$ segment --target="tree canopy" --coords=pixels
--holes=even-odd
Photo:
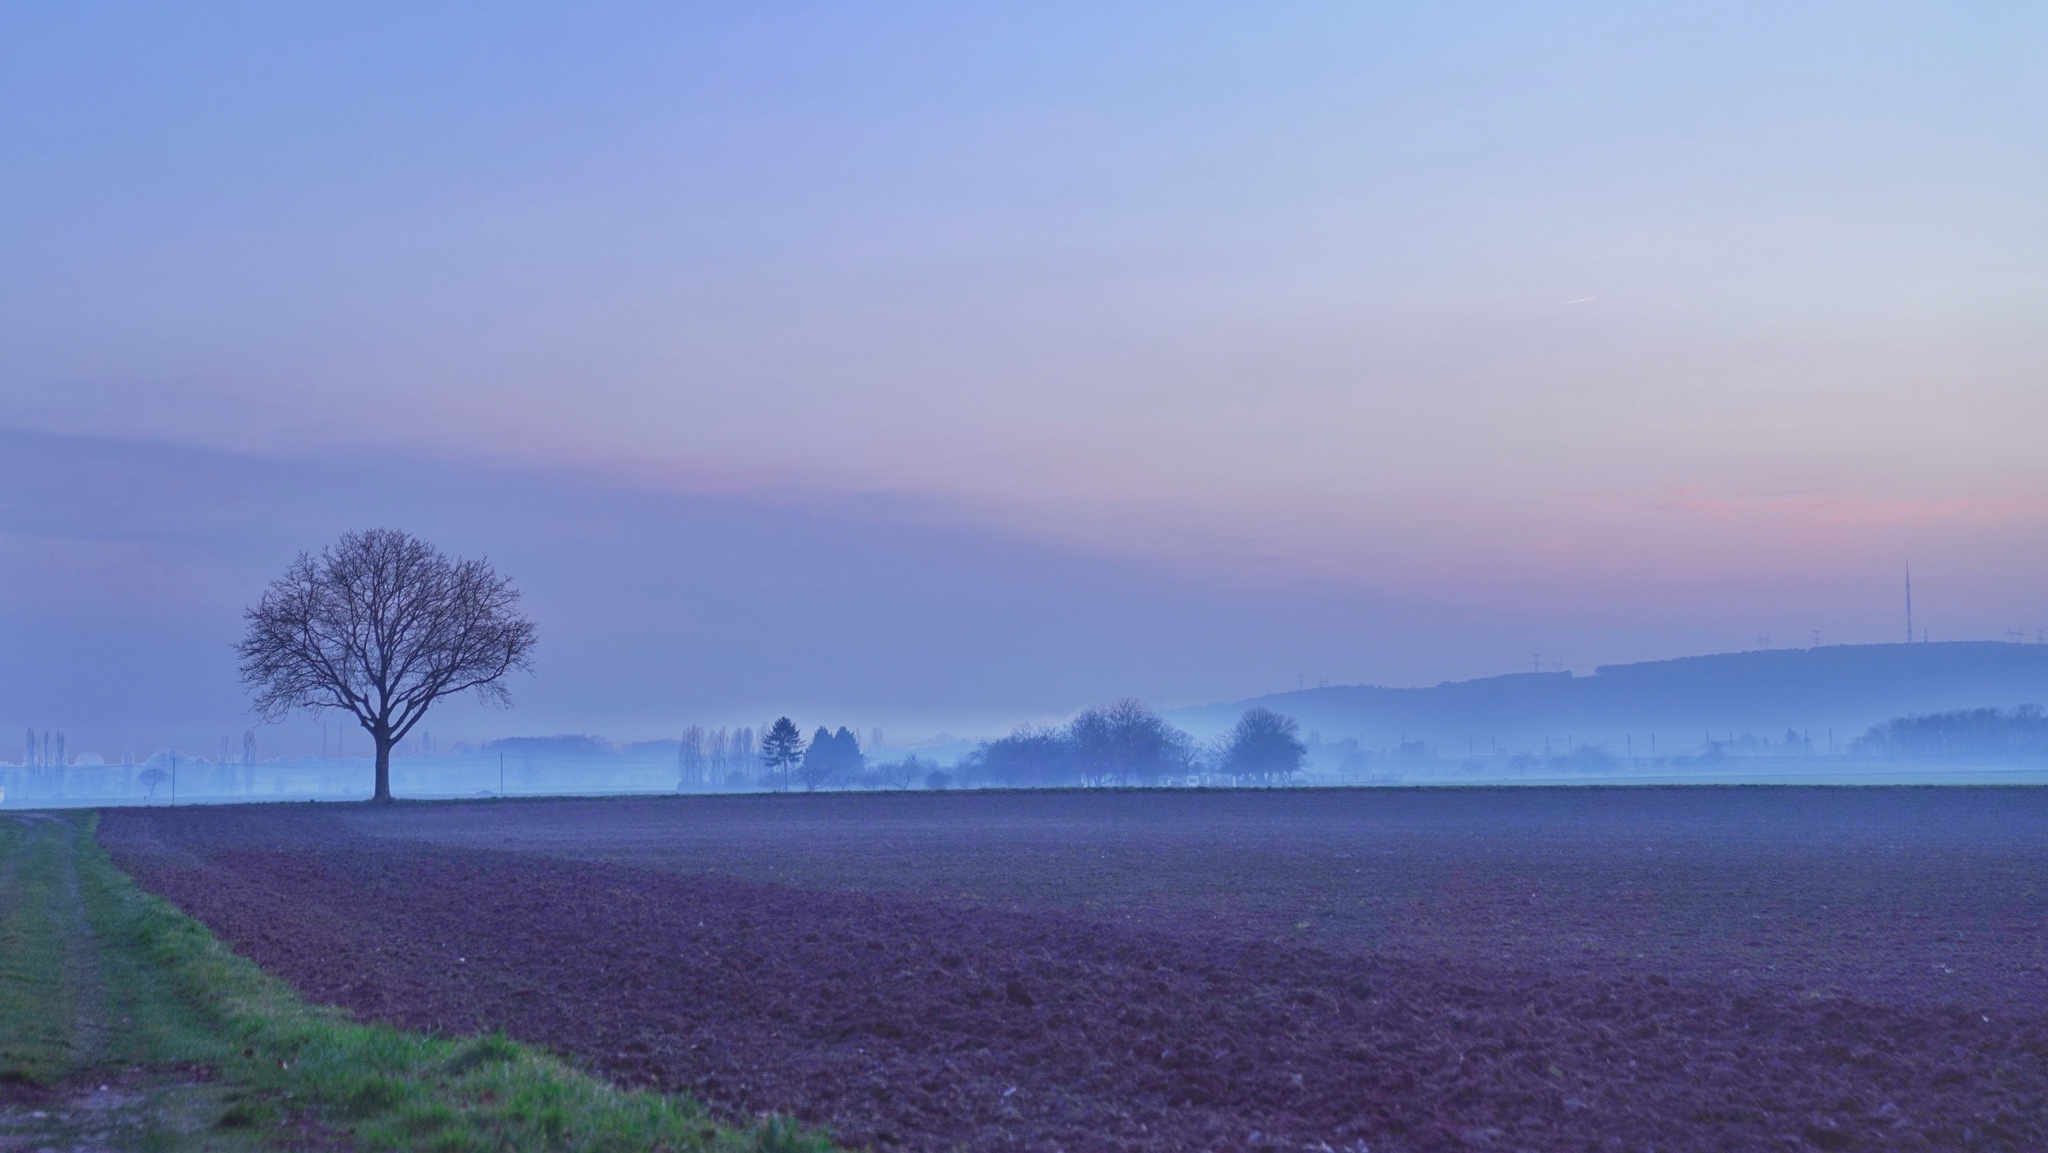
[[[1221,758],[1222,770],[1239,778],[1267,783],[1284,782],[1300,769],[1308,748],[1299,738],[1300,723],[1263,707],[1254,707],[1244,713],[1226,738]]]
[[[822,726],[816,730],[798,768],[798,776],[810,792],[834,779],[847,780],[858,774],[866,764],[856,736],[844,725],[834,732]]]
[[[517,612],[520,593],[485,560],[452,559],[428,542],[394,529],[348,532],[316,557],[302,552],[281,578],[271,583],[257,605],[246,611],[247,634],[237,646],[242,680],[253,690],[255,711],[272,721],[296,711],[338,710],[352,715],[372,737],[376,756],[374,799],[390,801],[390,749],[416,726],[436,700],[472,690],[485,704],[509,705],[504,679],[513,670],[529,669],[536,626]]]
[[[1991,707],[1898,717],[1867,731],[1853,746],[1860,753],[1911,759],[2048,759],[2048,715],[2037,705],[2022,705],[2009,711]]]
[[[790,719],[785,716],[777,719],[761,739],[761,759],[771,779],[780,776],[779,787],[786,789],[791,771],[803,758],[806,746],[802,735]]]
[[[1196,768],[1198,751],[1193,740],[1141,702],[1129,699],[1087,709],[1059,728],[1027,727],[997,741],[984,742],[969,758],[966,766],[974,775],[998,784],[1027,787],[1076,784],[1095,785],[1154,784],[1167,777],[1190,773]]]

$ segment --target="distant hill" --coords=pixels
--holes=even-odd
[[[1906,713],[2048,702],[2048,645],[1990,642],[1862,645],[1742,652],[1598,667],[1591,676],[1557,673],[1523,673],[1414,688],[1346,686],[1304,690],[1172,711],[1168,718],[1201,736],[1221,731],[1248,707],[1262,705],[1292,717],[1327,741],[1355,738],[1366,747],[1392,747],[1403,740],[1433,743],[1447,756],[1473,746],[1520,751],[1542,748],[1544,740],[1620,745],[1657,736],[1662,750],[1698,749],[1706,735],[1751,734],[1776,740],[1789,729],[1809,734],[1819,747],[1828,729],[1842,747],[1871,726]]]

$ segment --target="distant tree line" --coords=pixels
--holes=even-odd
[[[2048,717],[2038,705],[2023,705],[2008,711],[1995,708],[1960,710],[1900,717],[1874,727],[1854,743],[1855,752],[1872,755],[1918,760],[1980,759],[2048,759]]]
[[[679,784],[684,787],[724,784],[735,785],[752,783],[758,767],[755,734],[751,728],[709,730],[702,726],[693,725],[683,730],[678,744],[677,765]]]
[[[32,728],[27,730],[24,756],[22,764],[27,767],[62,766],[68,763],[66,752],[66,735],[60,731],[53,734],[46,730],[42,734],[39,747],[36,731]]]
[[[1264,708],[1249,709],[1225,737],[1205,745],[1167,722],[1144,703],[1127,699],[1085,710],[1063,725],[1026,727],[998,740],[984,741],[952,770],[917,755],[873,762],[849,727],[818,727],[807,741],[791,718],[782,717],[763,729],[757,747],[751,730],[708,732],[697,726],[685,730],[678,751],[679,785],[684,788],[723,781],[729,785],[754,784],[778,791],[832,787],[940,790],[959,784],[980,787],[1148,786],[1220,777],[1242,784],[1285,784],[1300,771],[1307,753],[1297,722]],[[745,776],[736,768],[720,773],[744,754],[759,776]]]
[[[1127,699],[1085,710],[1061,727],[1025,727],[1006,737],[982,743],[960,766],[962,775],[975,783],[1011,787],[1086,786],[1147,786],[1205,775],[1222,775],[1243,783],[1277,784],[1287,782],[1301,767],[1307,753],[1296,722],[1262,707],[1248,710],[1224,739],[1206,748],[1139,701]]]

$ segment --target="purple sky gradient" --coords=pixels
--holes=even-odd
[[[512,712],[449,705],[428,726],[442,741],[585,730],[625,739],[659,737],[687,723],[756,724],[779,712],[911,738],[993,732],[1130,692],[1176,706],[1322,682],[1416,683],[1525,668],[1533,651],[1586,672],[1594,663],[1745,647],[1772,629],[1775,643],[1893,639],[1900,593],[1891,572],[1796,579],[1770,574],[1580,589],[1505,563],[1437,596],[1395,585],[1359,586],[1292,573],[1216,579],[1210,570],[1096,554],[883,501],[699,491],[442,455],[263,456],[157,443],[10,433],[0,443],[18,478],[0,501],[0,645],[19,658],[0,663],[0,724],[66,730],[73,750],[144,753],[169,742],[204,751],[250,724],[232,669],[240,612],[295,553],[352,527],[397,522],[465,555],[485,554],[518,581],[543,632],[538,675],[517,681]],[[1978,606],[2013,591],[1921,570],[1919,617],[1945,639],[1997,634]],[[310,722],[264,731],[265,749],[311,749],[318,740]]]
[[[503,560],[543,618],[540,672],[507,716],[450,715],[445,732],[605,731],[631,737],[797,709],[805,721],[984,731],[1126,693],[1177,705],[1326,679],[1411,683],[1524,668],[1535,650],[1577,665],[1773,643],[1893,639],[1900,566],[1914,562],[1925,624],[1952,640],[2048,626],[2038,578],[2048,558],[2048,72],[2048,17],[2038,7],[1506,5],[1399,13],[1346,6],[591,6],[11,9],[0,31],[0,725],[66,728],[77,747],[206,738],[244,726],[227,656],[239,610],[290,557],[347,527],[386,523]]]

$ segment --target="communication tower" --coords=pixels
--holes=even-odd
[[[1905,565],[1905,601],[1906,623],[1906,640],[1909,644],[1913,642],[1912,600],[1912,589],[1910,573],[1910,564]]]

